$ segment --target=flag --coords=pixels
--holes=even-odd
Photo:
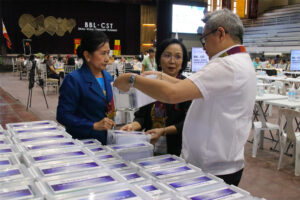
[[[10,40],[6,29],[3,20],[2,23],[3,35],[6,40],[7,46],[10,50],[11,49],[11,45],[12,45]]]

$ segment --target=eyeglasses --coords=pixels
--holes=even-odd
[[[177,61],[181,61],[183,58],[183,56],[179,55],[175,55],[173,56],[173,55],[169,53],[166,53],[162,54],[162,56],[163,58],[168,60],[172,58],[173,57],[176,62]]]
[[[206,34],[201,37],[200,36],[200,41],[203,47],[205,46],[205,38],[211,34],[216,32],[218,29],[216,29]]]

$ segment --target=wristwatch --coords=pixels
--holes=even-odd
[[[137,74],[132,74],[129,79],[130,87],[133,87],[136,79]]]

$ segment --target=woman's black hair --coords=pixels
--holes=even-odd
[[[179,72],[180,73],[181,73],[185,70],[187,66],[188,58],[187,50],[183,43],[177,39],[173,38],[169,38],[162,41],[160,45],[157,47],[156,51],[155,60],[156,58],[157,67],[158,71],[162,71],[162,69],[160,65],[161,56],[164,51],[169,45],[174,44],[179,44],[181,47],[183,54],[183,60],[181,68]]]
[[[77,51],[77,56],[85,61],[85,59],[83,53],[85,51],[87,51],[92,54],[95,51],[99,48],[103,46],[106,42],[109,42],[109,40],[108,36],[104,33],[100,31],[88,31],[83,35],[80,46],[79,45],[76,51]]]

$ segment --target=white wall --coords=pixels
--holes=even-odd
[[[183,43],[187,49],[187,50],[189,53],[192,49],[192,47],[202,47],[202,46],[199,39],[200,37],[199,35],[195,34],[184,34],[178,33],[178,38],[182,38],[183,42]],[[173,39],[175,36],[175,34],[172,34]]]

